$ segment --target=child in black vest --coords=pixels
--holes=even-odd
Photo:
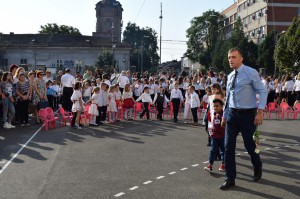
[[[220,99],[214,99],[213,102],[214,115],[208,115],[208,119],[212,124],[213,122],[212,128],[209,128],[209,133],[211,137],[211,148],[209,158],[209,165],[206,167],[204,167],[205,170],[212,171],[212,169],[216,153],[218,153],[218,149],[221,156],[221,159],[222,163],[219,168],[219,171],[225,171],[224,158],[224,146],[225,128],[221,127],[221,123],[223,114],[223,101]]]
[[[155,94],[155,95],[154,99],[153,104],[155,104],[157,109],[157,119],[161,121],[162,119],[163,121],[162,115],[165,103],[168,103],[169,101],[169,99],[168,99],[163,91],[163,87],[161,86],[158,87],[159,91],[159,92]]]

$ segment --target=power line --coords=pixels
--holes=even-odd
[[[135,23],[143,7],[146,0],[143,0],[143,2],[141,6],[135,19],[134,21]]]

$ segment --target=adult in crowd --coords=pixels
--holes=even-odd
[[[84,78],[83,77],[80,73],[80,71],[76,71],[75,79],[79,79],[80,81]]]
[[[94,78],[92,71],[89,69],[87,69],[83,76],[83,80],[88,81],[86,80],[92,81]]]
[[[29,101],[31,98],[31,87],[28,80],[27,81],[25,73],[20,73],[18,77],[19,81],[17,84],[17,94],[18,98],[17,103],[19,107],[19,111],[20,117],[19,119],[22,127],[28,127],[31,125],[28,123],[29,117],[29,111],[28,113],[29,105]]]
[[[300,71],[297,76],[296,81],[294,85],[293,91],[295,92],[296,96],[296,100],[294,104],[294,105],[298,103],[300,103]]]
[[[118,81],[118,77],[119,79],[120,74],[118,74],[118,72],[115,68],[114,71],[112,75],[111,76],[110,80],[112,84],[113,85],[115,85]]]
[[[62,99],[62,106],[65,110],[70,111],[71,111],[72,107],[72,104],[71,97],[73,93],[73,87],[75,83],[75,77],[70,74],[70,69],[66,69],[65,74],[62,76],[61,81],[62,86],[63,90]]]
[[[36,81],[34,83],[34,95],[33,104],[35,104],[37,108],[37,113],[39,109],[43,108],[45,108],[40,105],[47,101],[47,99],[46,84],[44,80],[43,81],[44,73],[41,71],[37,71],[36,74]],[[36,119],[36,123],[39,124],[40,124],[40,121],[38,116]]]
[[[56,77],[56,81],[58,82],[59,85],[61,82],[61,77],[63,76],[63,72],[64,71],[60,70],[59,69],[58,74]]]
[[[236,141],[236,137],[240,131],[244,141],[245,147],[251,158],[251,160],[254,170],[253,180],[258,181],[262,175],[262,163],[259,154],[255,152],[256,146],[253,140],[253,135],[258,125],[261,125],[263,121],[263,111],[266,105],[267,95],[266,89],[260,79],[258,72],[254,69],[243,64],[243,58],[242,51],[238,48],[231,48],[228,53],[228,58],[230,66],[233,70],[228,76],[227,93],[227,97],[224,115],[221,124],[224,128],[226,126],[225,133],[226,131],[225,140],[225,166],[227,179],[220,187],[221,190],[225,190],[235,185],[236,171],[235,155]],[[257,108],[256,93],[260,95],[259,99],[258,112]]]
[[[122,94],[125,87],[125,85],[130,83],[129,79],[126,75],[126,71],[122,71],[120,76],[119,76],[117,81],[119,85],[119,89]]]
[[[18,80],[17,76],[16,78],[15,75],[18,68],[18,66],[14,64],[13,64],[11,65],[10,66],[9,70],[13,78],[12,80],[14,85],[15,83],[15,82],[19,81]]]
[[[3,119],[4,125],[3,127],[7,129],[14,128],[16,127],[11,124],[15,114],[15,109],[14,104],[15,100],[14,98],[15,92],[13,84],[13,78],[11,73],[9,72],[4,72],[1,80],[1,89],[3,94],[2,98],[3,110]]]
[[[46,74],[43,78],[43,79],[46,83],[50,81],[53,82],[53,78],[50,71],[48,70],[47,69]]]
[[[106,73],[102,75],[102,81],[110,87],[112,85],[110,81],[109,75],[110,74]]]
[[[99,69],[95,69],[95,74],[94,79],[96,79],[100,78],[101,80],[102,76],[101,71]]]
[[[287,75],[285,79],[285,83],[284,85],[286,93],[286,100],[290,107],[291,105],[291,108],[294,104],[294,96],[293,94],[294,82],[291,76],[289,75]]]

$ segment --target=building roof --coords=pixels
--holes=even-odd
[[[112,43],[102,38],[90,36],[73,35],[65,34],[0,34],[0,47],[57,47],[89,47],[93,48],[104,47],[112,47]],[[123,43],[117,43],[115,47],[122,48],[130,48],[130,45]]]
[[[224,15],[232,10],[237,8],[238,3],[236,2],[221,12],[222,15]]]

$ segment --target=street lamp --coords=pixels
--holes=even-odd
[[[280,35],[285,33],[285,31],[283,31],[275,35],[275,48],[277,46],[278,40],[278,39]],[[274,72],[274,77],[276,77],[277,71],[277,67],[275,63]]]
[[[145,34],[142,38],[141,43],[141,73],[143,73],[143,56],[144,42],[144,38],[149,38],[149,36],[145,36]]]

